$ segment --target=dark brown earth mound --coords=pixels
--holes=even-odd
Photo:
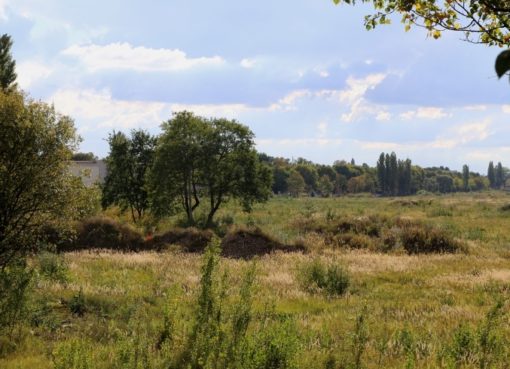
[[[176,228],[159,235],[155,235],[151,240],[146,240],[146,248],[153,250],[161,250],[167,245],[173,244],[174,245],[178,245],[182,247],[185,252],[202,252],[211,240],[213,236],[213,232],[206,230],[201,230],[194,228]]]
[[[269,254],[276,251],[294,252],[305,251],[304,247],[300,245],[286,245],[276,240],[270,236],[264,233],[260,229],[256,228],[254,229],[239,229],[229,233],[224,237],[221,243],[221,255],[226,257],[235,258],[249,259],[253,257]]]

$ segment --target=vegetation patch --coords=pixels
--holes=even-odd
[[[292,252],[295,251],[305,251],[305,248],[301,245],[286,245],[278,241],[269,235],[266,234],[258,228],[241,228],[227,234],[223,239],[221,243],[222,250],[221,255],[227,257],[249,259],[255,256],[259,256],[269,254],[276,251]]]
[[[120,223],[105,217],[94,217],[83,221],[77,225],[76,233],[76,241],[61,245],[59,248],[60,251],[69,251],[94,248],[111,249],[121,251],[137,251],[142,249],[144,245],[144,241],[142,235],[132,227]]]
[[[319,259],[316,259],[311,262],[305,264],[300,268],[298,278],[300,281],[303,288],[309,292],[323,292],[330,296],[340,296],[346,293],[350,284],[350,276],[344,267],[335,263],[328,265],[323,264]]]
[[[383,252],[402,250],[410,254],[427,253],[453,253],[465,250],[464,245],[445,230],[425,223],[406,218],[397,217],[393,218],[376,215],[369,216],[345,216],[337,219],[324,221],[320,219],[309,219],[301,222],[300,227],[307,232],[314,232],[323,236],[326,244],[331,246],[355,249],[365,249]]]

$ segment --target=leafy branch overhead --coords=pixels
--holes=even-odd
[[[370,30],[381,24],[390,24],[393,15],[399,14],[406,31],[415,26],[426,28],[432,38],[439,39],[444,31],[462,32],[465,40],[472,43],[503,47],[510,47],[510,0],[357,0],[332,0],[336,4],[343,3],[353,5],[360,3],[372,3],[376,12],[365,17],[365,27]],[[510,55],[508,50],[499,55],[496,64],[496,72],[500,78],[510,70]]]

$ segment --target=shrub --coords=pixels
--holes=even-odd
[[[304,265],[299,272],[302,286],[307,290],[311,292],[319,291],[325,293],[329,296],[339,296],[345,294],[350,284],[350,278],[348,272],[340,265],[336,264],[324,265],[320,260],[316,259],[309,263]]]
[[[341,247],[345,247],[353,249],[375,249],[377,248],[376,244],[376,240],[368,236],[363,234],[349,233],[344,233],[346,234],[341,234],[334,236],[330,243],[333,243]]]
[[[38,256],[39,271],[42,276],[48,279],[59,282],[63,283],[67,282],[68,278],[68,268],[63,256],[47,251],[42,251]]]
[[[13,261],[5,267],[0,269],[0,335],[3,333],[11,334],[13,329],[19,322],[23,320],[27,312],[27,302],[30,290],[33,272],[27,268],[26,262],[22,259],[18,259]]]
[[[79,292],[72,297],[68,304],[68,306],[71,312],[76,315],[81,317],[85,314],[86,310],[86,304],[82,289],[80,288]]]
[[[94,367],[92,364],[93,360],[91,356],[91,350],[88,344],[84,343],[82,339],[72,339],[59,344],[53,352],[53,357],[54,369],[90,369]]]
[[[412,227],[407,227],[402,230],[400,237],[403,248],[410,254],[429,253],[454,253],[462,250],[462,245],[445,232],[439,229],[425,226],[410,226]]]
[[[111,219],[103,217],[95,217],[82,221],[77,227],[77,241],[63,248],[66,251],[79,249],[100,248],[112,249],[122,251],[133,251],[140,250],[143,246],[143,239],[140,233],[128,225],[121,224]]]

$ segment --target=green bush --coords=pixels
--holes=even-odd
[[[311,292],[321,291],[325,293],[329,296],[340,296],[346,293],[350,284],[350,277],[344,267],[338,264],[324,265],[320,260],[316,259],[310,263],[306,264],[301,268],[299,276],[302,286],[307,290]]]
[[[37,259],[38,261],[39,271],[40,275],[50,280],[55,281],[62,283],[66,283],[68,280],[68,268],[64,258],[60,255],[48,251],[44,251],[39,254]]]

